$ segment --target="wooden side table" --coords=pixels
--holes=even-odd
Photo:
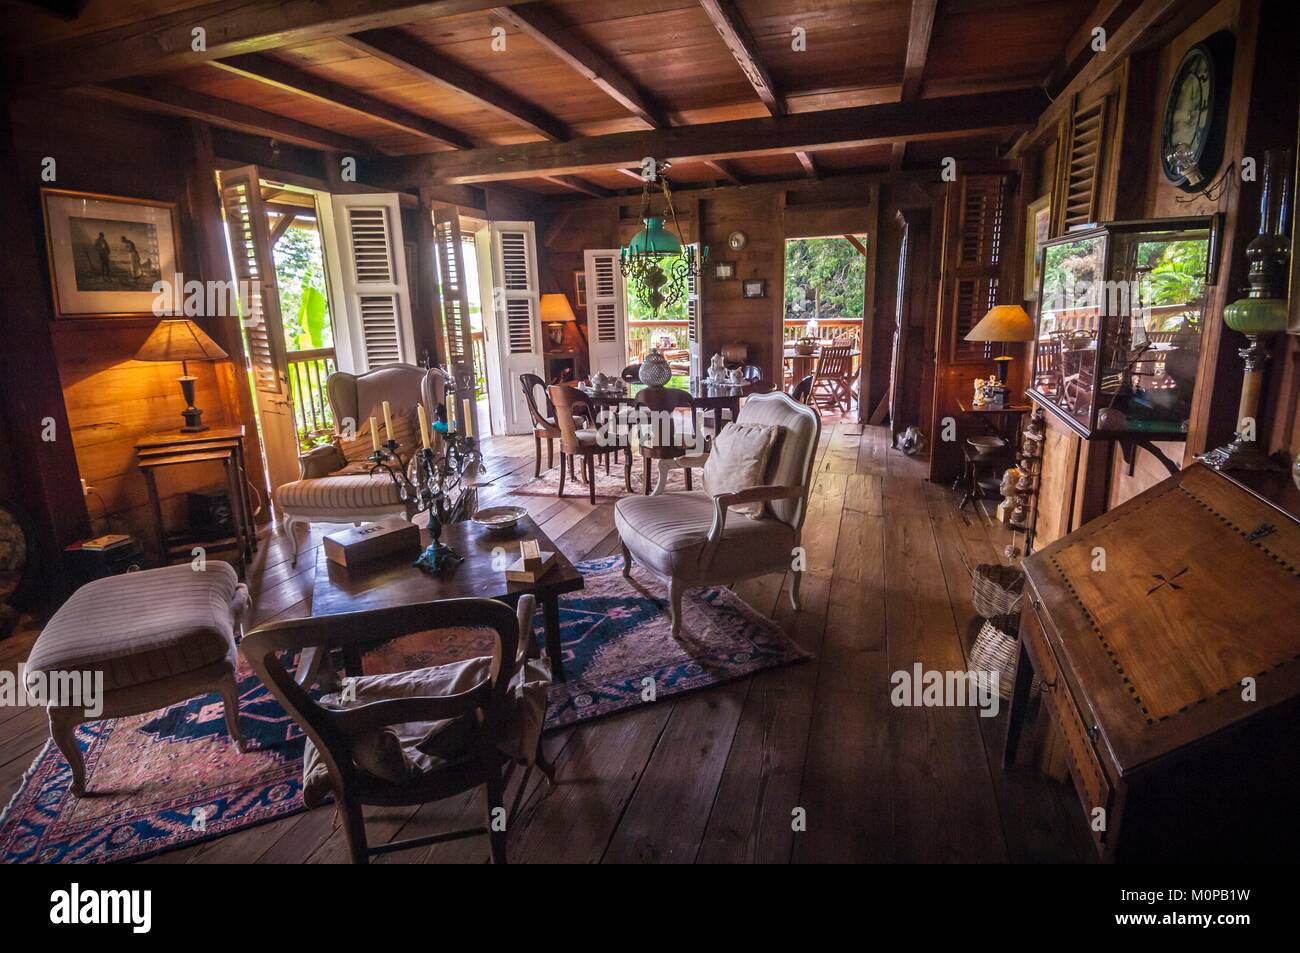
[[[230,499],[234,535],[227,545],[233,545],[238,550],[241,575],[256,549],[256,532],[246,474],[243,439],[245,432],[243,426],[210,429],[196,434],[175,431],[151,435],[136,443],[137,465],[145,479],[155,522],[158,545],[165,564],[175,548],[187,548],[189,544],[174,546],[168,543],[156,480],[156,471],[167,467],[202,462],[221,462],[226,476]]]

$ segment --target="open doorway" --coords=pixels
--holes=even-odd
[[[669,363],[675,376],[687,377],[691,373],[688,340],[689,318],[687,297],[683,296],[674,302],[664,304],[656,315],[634,292],[631,287],[625,283],[627,325],[625,363],[630,365],[642,363],[652,347],[656,348]],[[664,273],[671,275],[683,268],[683,259],[679,256],[663,260],[661,264]]]
[[[831,236],[787,239],[785,245],[784,315],[782,327],[784,380],[787,391],[811,387],[814,371],[836,376],[836,380],[817,384],[819,395],[825,397],[829,408],[848,412],[857,398],[855,388],[859,373],[866,286],[866,244],[869,239],[864,235]],[[821,360],[843,353],[838,348],[849,347],[847,364],[830,367]]]

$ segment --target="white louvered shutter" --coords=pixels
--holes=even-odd
[[[687,334],[689,357],[690,377],[699,378],[703,376],[704,361],[702,340],[701,313],[701,278],[690,274],[687,279]],[[700,261],[700,243],[692,243],[688,246],[692,249],[696,261]]]
[[[585,250],[584,256],[587,297],[587,317],[590,365],[592,373],[600,372],[617,377],[627,364],[625,285],[619,263],[619,250]]]
[[[288,380],[287,359],[276,275],[270,248],[268,222],[261,194],[259,170],[254,166],[244,166],[220,173],[221,195],[229,249],[243,328],[245,333],[253,386],[271,489],[299,478],[298,446]]]
[[[534,224],[530,222],[500,222],[491,224],[491,240],[493,264],[493,282],[491,305],[495,333],[491,335],[491,358],[496,364],[500,399],[491,402],[494,417],[493,428],[495,433],[520,434],[531,432],[531,422],[518,378],[524,372],[544,376],[539,313],[539,292]]]
[[[415,363],[410,294],[398,196],[394,193],[355,195],[334,195],[332,199],[345,302],[345,321],[356,373],[393,363]]]

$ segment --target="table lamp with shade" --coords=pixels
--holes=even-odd
[[[181,432],[200,432],[209,429],[201,420],[202,410],[194,406],[196,378],[188,374],[188,361],[212,361],[228,358],[227,353],[190,319],[162,319],[135,356],[136,360],[158,362],[182,362],[182,376],[178,378],[187,407],[182,412],[185,422]]]
[[[999,385],[1005,389],[1008,376],[1008,365],[1015,358],[1005,353],[1005,344],[1009,342],[1023,342],[1035,340],[1034,321],[1020,305],[998,305],[991,309],[966,336],[964,340],[974,342],[995,342],[1003,344],[1003,353],[994,358],[997,364]]]
[[[576,317],[569,303],[566,295],[562,293],[551,293],[542,295],[540,301],[540,314],[541,320],[548,328],[552,345],[558,348],[564,344],[564,324],[576,322]]]

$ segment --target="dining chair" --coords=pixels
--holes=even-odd
[[[614,426],[606,426],[604,439],[596,426],[578,428],[575,419],[574,408],[583,402],[581,392],[575,387],[564,385],[551,385],[548,390],[560,432],[560,476],[558,496],[564,497],[566,457],[572,470],[572,462],[581,458],[582,478],[587,482],[590,502],[596,504],[595,483],[596,476],[595,457],[603,456],[608,473],[610,456],[622,451],[625,456],[625,483],[627,492],[632,493],[631,473],[632,465],[630,445]]]
[[[541,441],[546,440],[548,471],[554,464],[554,441],[560,439],[561,433],[556,419],[554,406],[547,392],[546,382],[540,377],[531,373],[522,373],[519,378],[530,416],[535,446],[535,478],[541,475]],[[586,426],[590,418],[590,411],[586,404],[574,404],[582,420],[582,426]],[[539,388],[545,403],[545,413],[538,405],[536,397]]]
[[[643,460],[644,494],[649,496],[653,487],[657,486],[656,492],[661,492],[672,468],[684,469],[685,485],[688,491],[692,489],[692,468],[703,466],[707,458],[707,450],[703,453],[692,453],[693,447],[688,445],[687,432],[679,427],[677,411],[684,408],[689,412],[691,422],[690,443],[700,431],[690,393],[677,388],[645,387],[637,394],[634,401],[636,426],[640,454]],[[657,464],[658,472],[657,484],[652,481],[652,460]]]
[[[823,410],[834,408],[845,412],[851,407],[852,349],[851,344],[830,344],[822,347],[813,374],[813,382],[809,400]]]
[[[275,622],[260,626],[243,639],[240,648],[251,667],[305,734],[303,801],[312,808],[332,793],[353,863],[365,864],[370,856],[472,836],[488,835],[491,861],[506,863],[506,832],[519,804],[519,794],[509,814],[504,806],[505,791],[517,766],[538,767],[554,785],[554,770],[542,754],[541,739],[550,674],[549,661],[540,657],[533,633],[534,595],[524,594],[514,609],[501,602],[483,599],[455,599],[346,614]],[[469,628],[493,634],[492,655],[402,672],[367,675],[350,673],[341,690],[315,696],[285,665],[305,649],[341,650],[346,658],[409,633]],[[420,805],[474,790],[481,785],[487,790],[484,826],[369,846],[362,807]],[[526,774],[518,792],[528,786]]]

